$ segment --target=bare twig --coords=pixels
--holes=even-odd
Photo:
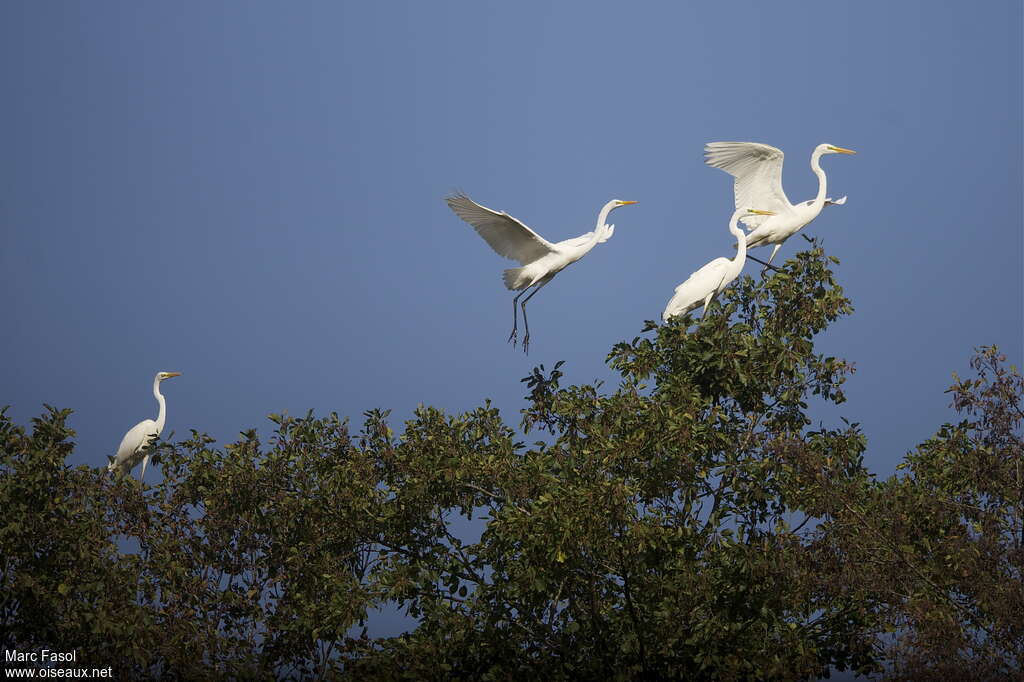
[[[782,272],[781,269],[773,265],[768,264],[768,263],[748,254],[747,258],[761,264],[766,268],[772,269],[776,272]]]

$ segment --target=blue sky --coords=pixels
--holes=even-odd
[[[836,272],[857,310],[823,335],[820,350],[857,362],[847,404],[820,417],[861,421],[869,439],[868,466],[883,476],[948,418],[950,372],[965,372],[973,346],[996,343],[1019,365],[1022,357],[1022,205],[1021,4],[999,0],[981,3],[870,2],[252,3],[13,2],[0,3],[0,130],[4,160],[0,168],[0,291],[4,292],[0,401],[23,424],[46,402],[73,409],[79,444],[72,461],[102,466],[129,426],[156,413],[149,384],[158,369],[185,373],[165,385],[169,432],[207,431],[224,444],[272,412],[336,411],[360,423],[363,410],[385,406],[404,419],[420,401],[458,412],[492,399],[511,424],[518,424],[524,377],[535,364],[564,360],[568,381],[615,380],[603,361],[612,344],[638,334],[645,319],[656,319],[677,284],[704,262],[733,252],[726,226],[732,207],[731,179],[701,162],[704,142],[735,139],[768,142],[786,151],[785,189],[793,201],[811,198],[817,186],[807,158],[820,141],[857,149],[859,155],[825,157],[831,195],[850,195],[846,206],[828,210],[809,228],[842,263]],[[641,202],[613,213],[616,233],[530,301],[532,348],[528,357],[506,345],[511,307],[499,273],[510,266],[449,211],[442,197],[457,187],[488,206],[508,211],[553,241],[591,230],[600,206],[613,197]],[[805,242],[796,238],[778,256],[788,258]]]

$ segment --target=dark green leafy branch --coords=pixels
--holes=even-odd
[[[127,678],[510,679],[805,679],[845,668],[902,679],[1010,676],[1024,655],[1024,487],[1021,469],[1021,376],[992,348],[982,348],[973,363],[977,378],[955,380],[952,407],[963,415],[907,456],[900,475],[878,482],[862,465],[867,443],[856,422],[813,428],[807,412],[812,401],[841,405],[851,363],[815,352],[814,337],[852,309],[831,271],[837,262],[814,244],[767,279],[740,278],[699,322],[688,316],[660,326],[649,322],[640,335],[611,349],[607,364],[621,376],[613,391],[599,384],[566,385],[566,365],[540,366],[523,380],[528,393],[517,433],[489,403],[459,416],[422,405],[397,434],[386,411],[369,411],[357,433],[340,417],[270,415],[275,429],[265,443],[253,429],[221,449],[205,434],[155,446],[163,481],[143,489],[131,478],[103,478],[103,469],[65,464],[74,446],[68,411],[49,407],[28,432],[0,412],[0,645],[21,650],[75,646],[87,660]],[[411,617],[407,634],[370,637],[375,611],[397,609]]]

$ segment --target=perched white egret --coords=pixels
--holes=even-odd
[[[108,471],[112,473],[117,469],[121,469],[124,474],[128,472],[141,461],[143,466],[140,476],[140,483],[143,479],[150,454],[146,448],[160,435],[165,424],[166,408],[165,398],[160,392],[160,384],[163,380],[181,375],[181,372],[157,372],[153,382],[153,394],[159,405],[158,417],[155,421],[150,419],[144,420],[137,424],[125,434],[112,461],[108,464]]]
[[[790,203],[782,187],[783,151],[769,145],[750,142],[712,142],[705,146],[705,162],[710,166],[724,170],[735,177],[734,190],[736,207],[747,206],[759,206],[774,213],[775,217],[747,216],[741,220],[751,231],[747,236],[747,248],[776,245],[764,267],[769,266],[782,244],[790,237],[816,218],[825,205],[845,203],[846,197],[835,200],[826,197],[827,185],[826,175],[819,162],[823,155],[832,153],[855,154],[855,151],[828,144],[819,144],[811,155],[810,166],[820,181],[816,198],[794,205]]]
[[[708,307],[715,297],[729,285],[741,273],[746,257],[746,236],[736,223],[743,216],[768,216],[775,215],[770,211],[738,207],[732,216],[729,225],[729,231],[737,238],[737,255],[731,260],[724,257],[716,258],[702,267],[676,288],[662,315],[663,321],[667,322],[671,317],[681,315],[703,305],[703,315],[706,315]]]
[[[599,214],[595,230],[574,238],[554,243],[549,242],[518,220],[503,212],[499,212],[478,204],[460,192],[446,198],[449,207],[463,220],[472,226],[497,254],[518,261],[522,267],[503,270],[503,282],[508,289],[520,291],[513,299],[514,325],[508,341],[515,345],[517,335],[517,301],[529,288],[535,287],[521,304],[526,329],[523,341],[523,350],[528,352],[530,334],[525,307],[527,302],[561,270],[580,259],[599,243],[607,241],[613,234],[614,226],[605,222],[611,211],[621,206],[638,203],[634,201],[613,200],[604,205]]]

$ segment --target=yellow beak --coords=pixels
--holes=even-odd
[[[183,374],[179,372],[168,372],[165,378],[170,378],[180,376]]]
[[[775,215],[775,212],[762,210],[752,209],[748,209],[750,213],[752,213],[762,215]]]
[[[620,205],[627,205],[634,204],[638,203],[638,201],[622,201],[621,200]]]
[[[856,151],[844,148],[829,145],[829,149],[836,153],[849,154],[856,154]]]

